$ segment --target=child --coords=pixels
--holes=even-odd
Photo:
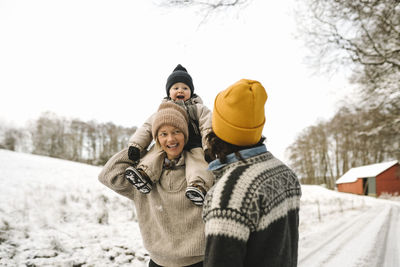
[[[187,183],[186,196],[196,205],[202,205],[207,191],[213,184],[214,178],[210,171],[207,170],[208,165],[205,159],[206,142],[205,137],[211,130],[211,112],[207,107],[203,105],[200,97],[193,93],[194,89],[192,78],[184,67],[178,64],[167,80],[166,87],[167,97],[162,101],[170,101],[186,109],[189,120],[188,126],[189,134],[189,140],[184,149],[191,153],[187,153],[186,164],[185,170]],[[141,158],[154,137],[151,131],[154,117],[154,113],[135,133],[130,139],[128,152],[129,158],[133,161],[138,162],[136,166],[131,166],[126,169],[125,176],[139,191],[146,194],[150,192],[153,184],[155,184],[161,175],[162,168],[158,165],[163,164],[160,160]],[[173,167],[175,162],[166,162]],[[162,159],[162,150],[158,158]]]

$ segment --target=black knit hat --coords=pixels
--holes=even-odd
[[[168,97],[169,95],[169,91],[172,85],[179,82],[185,83],[190,89],[191,91],[191,96],[193,96],[194,89],[193,82],[191,77],[187,71],[182,65],[178,64],[174,70],[169,76],[167,80],[166,87],[166,92]]]

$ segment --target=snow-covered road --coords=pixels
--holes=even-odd
[[[400,262],[400,206],[386,202],[382,202],[367,209],[363,212],[356,215],[350,218],[346,217],[336,217],[334,222],[327,224],[328,227],[319,229],[301,237],[299,245],[299,266],[310,267],[314,266],[367,267],[398,267]]]

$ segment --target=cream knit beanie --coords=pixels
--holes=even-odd
[[[168,125],[173,126],[181,130],[184,135],[185,139],[185,145],[188,140],[188,118],[186,110],[182,107],[172,102],[162,102],[153,120],[152,127],[152,134],[154,139],[157,140],[157,132],[161,126]]]

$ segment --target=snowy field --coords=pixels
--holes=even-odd
[[[102,168],[73,162],[33,155],[0,150],[0,266],[135,266],[140,267],[147,266],[148,254],[143,247],[132,202],[118,195],[98,182],[97,177]],[[383,231],[390,237],[390,229],[398,228],[400,202],[345,194],[327,190],[319,186],[302,186],[303,193],[301,204],[299,257],[299,266],[357,266],[388,266],[383,259],[390,257],[394,266],[400,266],[397,257],[391,254],[400,254],[397,242],[387,245],[389,239],[378,240],[377,235]],[[370,234],[366,234],[353,245],[348,237],[354,237],[361,229],[352,229],[345,238],[338,240],[338,236],[354,225],[358,225],[358,221],[364,221],[363,226]],[[384,256],[381,252],[377,257],[381,260],[371,261],[366,255],[371,256],[371,252],[377,245],[386,247]],[[354,253],[342,253],[343,244],[349,244],[349,249],[356,249],[356,259],[347,261],[346,258],[354,258]],[[394,241],[399,241],[399,231],[394,236]],[[381,222],[374,217],[383,218]],[[385,218],[394,218],[387,222]]]

